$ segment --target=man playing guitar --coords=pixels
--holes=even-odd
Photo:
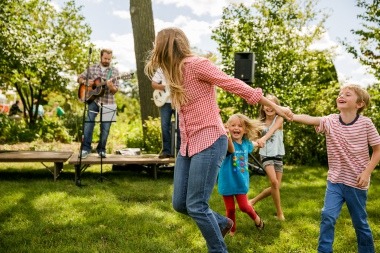
[[[170,88],[166,81],[166,80],[160,67],[156,72],[152,79],[152,83],[151,84],[153,89],[155,89],[153,96],[156,106],[160,106],[161,125],[162,131],[162,149],[159,155],[159,158],[165,158],[174,157],[174,150],[172,150],[171,127],[171,119],[173,114],[175,117],[175,111],[171,105],[170,92]],[[176,147],[180,147],[180,136],[181,135],[177,134],[177,143]],[[178,127],[178,121],[177,124],[177,132],[179,132]]]
[[[110,105],[116,105],[114,95],[118,90],[118,83],[119,71],[114,67],[110,65],[112,58],[112,50],[108,49],[102,49],[100,55],[100,62],[89,67],[89,69],[80,74],[77,81],[80,85],[86,84],[86,79],[88,74],[88,91],[94,88],[96,80],[102,79],[106,81],[103,86],[104,90],[104,94],[88,102],[87,115],[84,125],[84,134],[82,149],[79,155],[84,159],[91,153],[91,146],[94,126],[95,124],[95,118],[101,109],[101,105],[105,106]],[[99,157],[106,158],[106,144],[111,125],[111,122],[101,122],[100,125],[101,137],[96,149]]]

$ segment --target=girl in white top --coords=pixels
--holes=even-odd
[[[271,185],[251,200],[250,203],[254,206],[259,201],[271,195],[273,199],[276,209],[276,219],[283,221],[285,218],[281,207],[280,192],[280,188],[283,172],[283,163],[282,159],[285,154],[283,139],[283,118],[277,115],[275,111],[271,108],[263,105],[260,109],[260,120],[264,122],[266,127],[263,132],[263,136],[258,141],[258,146],[262,147],[259,152],[262,163]],[[272,95],[267,95],[267,98],[278,105],[280,104],[278,98]]]

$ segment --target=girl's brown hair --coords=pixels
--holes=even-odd
[[[265,122],[266,118],[266,115],[264,110],[264,106],[262,105],[260,106],[259,115],[259,119],[263,122]],[[267,94],[269,95],[266,95],[266,98],[270,100],[275,103],[275,104],[280,105],[280,103],[279,99],[275,96],[271,94]]]
[[[260,136],[261,132],[265,127],[263,123],[259,120],[255,119],[251,119],[248,117],[242,114],[234,114],[229,117],[229,118],[227,122],[227,126],[229,125],[231,120],[237,117],[244,126],[246,132],[243,137],[243,138],[247,139],[251,141],[256,140]]]
[[[191,51],[188,39],[182,30],[177,28],[171,27],[173,28],[167,28],[162,30],[157,34],[153,50],[149,53],[145,68],[144,70],[146,75],[151,79],[157,69],[161,68],[170,88],[172,102],[172,106],[177,109],[182,105],[186,103],[187,99],[183,85],[183,61],[185,58],[193,55]]]

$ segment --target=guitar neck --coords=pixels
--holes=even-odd
[[[94,86],[96,87],[105,86],[107,82],[107,80],[101,77],[98,77],[94,79],[94,84],[90,86],[94,87]],[[128,79],[132,77],[132,74],[126,74],[128,75],[124,75],[112,78],[113,79],[109,79],[113,82],[114,82],[120,79]]]

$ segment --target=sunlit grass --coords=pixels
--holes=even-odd
[[[91,166],[82,175],[82,187],[77,187],[74,182],[74,169],[66,164],[60,177],[54,183],[51,173],[38,163],[20,164],[2,163],[0,169],[0,252],[131,252],[135,253],[160,252],[177,253],[207,252],[205,242],[194,222],[189,218],[174,212],[171,206],[172,180],[172,172],[160,172],[156,181],[150,174],[133,171],[113,171],[110,165],[103,166],[104,182],[100,181],[100,166]],[[322,207],[326,181],[326,167],[286,166],[281,191],[282,204],[286,218],[285,222],[278,221],[273,217],[275,210],[271,197],[260,202],[255,207],[266,223],[264,231],[258,231],[249,216],[237,210],[237,230],[234,237],[226,236],[229,252],[293,252],[316,252],[319,231],[320,211]],[[334,245],[334,252],[357,252],[355,233],[346,206],[336,224],[336,239]],[[379,173],[375,170],[372,179],[367,208],[376,246],[380,248],[380,229],[378,223],[380,219],[380,198],[377,193],[380,189]],[[249,196],[252,197],[269,185],[266,177],[252,176]],[[215,189],[210,204],[214,210],[224,214],[224,205],[222,199]]]

